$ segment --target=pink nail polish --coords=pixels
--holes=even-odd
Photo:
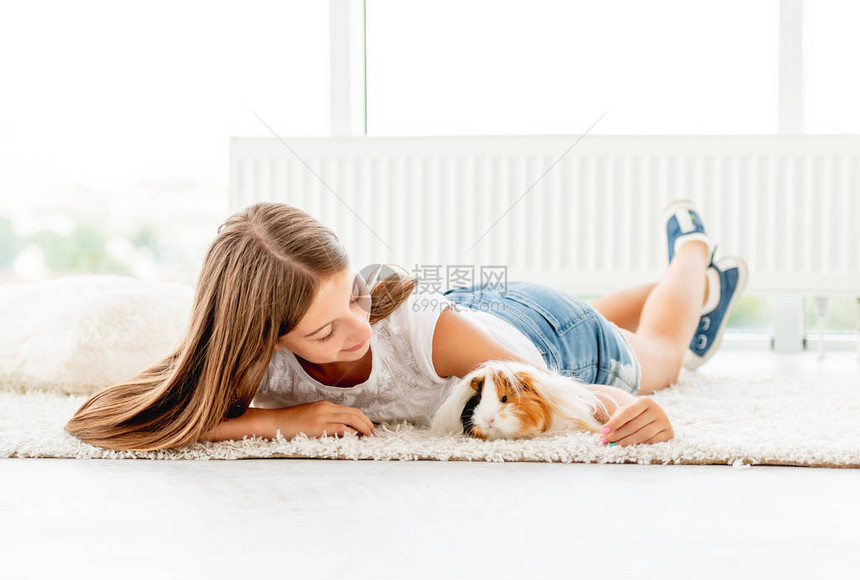
[[[607,443],[607,439],[605,437],[601,437],[600,440],[600,441],[602,444],[606,444]]]
[[[605,434],[609,433],[611,429],[608,427],[604,427],[601,431],[601,433],[605,435]]]

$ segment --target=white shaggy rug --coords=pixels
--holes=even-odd
[[[248,438],[238,441],[197,443],[181,449],[152,452],[116,452],[88,445],[65,433],[62,427],[86,397],[42,392],[0,392],[0,457],[31,457],[196,460],[282,457],[338,459],[512,461],[665,464],[727,464],[739,468],[762,464],[834,467],[860,467],[860,378],[847,381],[805,378],[741,380],[717,375],[684,372],[679,383],[652,396],[667,411],[675,430],[675,439],[664,443],[623,447],[600,445],[597,435],[578,433],[527,440],[484,441],[462,437],[437,437],[408,423],[378,425],[376,438],[344,437],[277,439]]]

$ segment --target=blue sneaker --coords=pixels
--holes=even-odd
[[[666,227],[668,246],[668,261],[671,262],[679,246],[687,241],[694,240],[702,241],[707,245],[712,265],[715,247],[706,233],[702,220],[691,200],[682,199],[673,201],[664,210],[663,216]]]
[[[748,277],[748,267],[744,260],[738,257],[724,258],[711,265],[707,270],[708,282],[708,297],[695,334],[683,362],[683,367],[692,370],[702,365],[719,349],[724,331],[732,309],[746,286]]]

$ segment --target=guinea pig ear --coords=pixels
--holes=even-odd
[[[473,377],[470,382],[470,387],[479,393],[482,389],[484,380],[480,377]]]

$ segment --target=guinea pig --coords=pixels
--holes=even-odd
[[[504,438],[525,438],[574,430],[595,433],[603,426],[593,417],[599,408],[608,416],[607,409],[601,400],[580,381],[572,377],[561,376],[558,372],[539,368],[529,363],[507,360],[493,360],[481,364],[457,382],[431,419],[430,432],[441,434],[462,433],[485,440]]]

